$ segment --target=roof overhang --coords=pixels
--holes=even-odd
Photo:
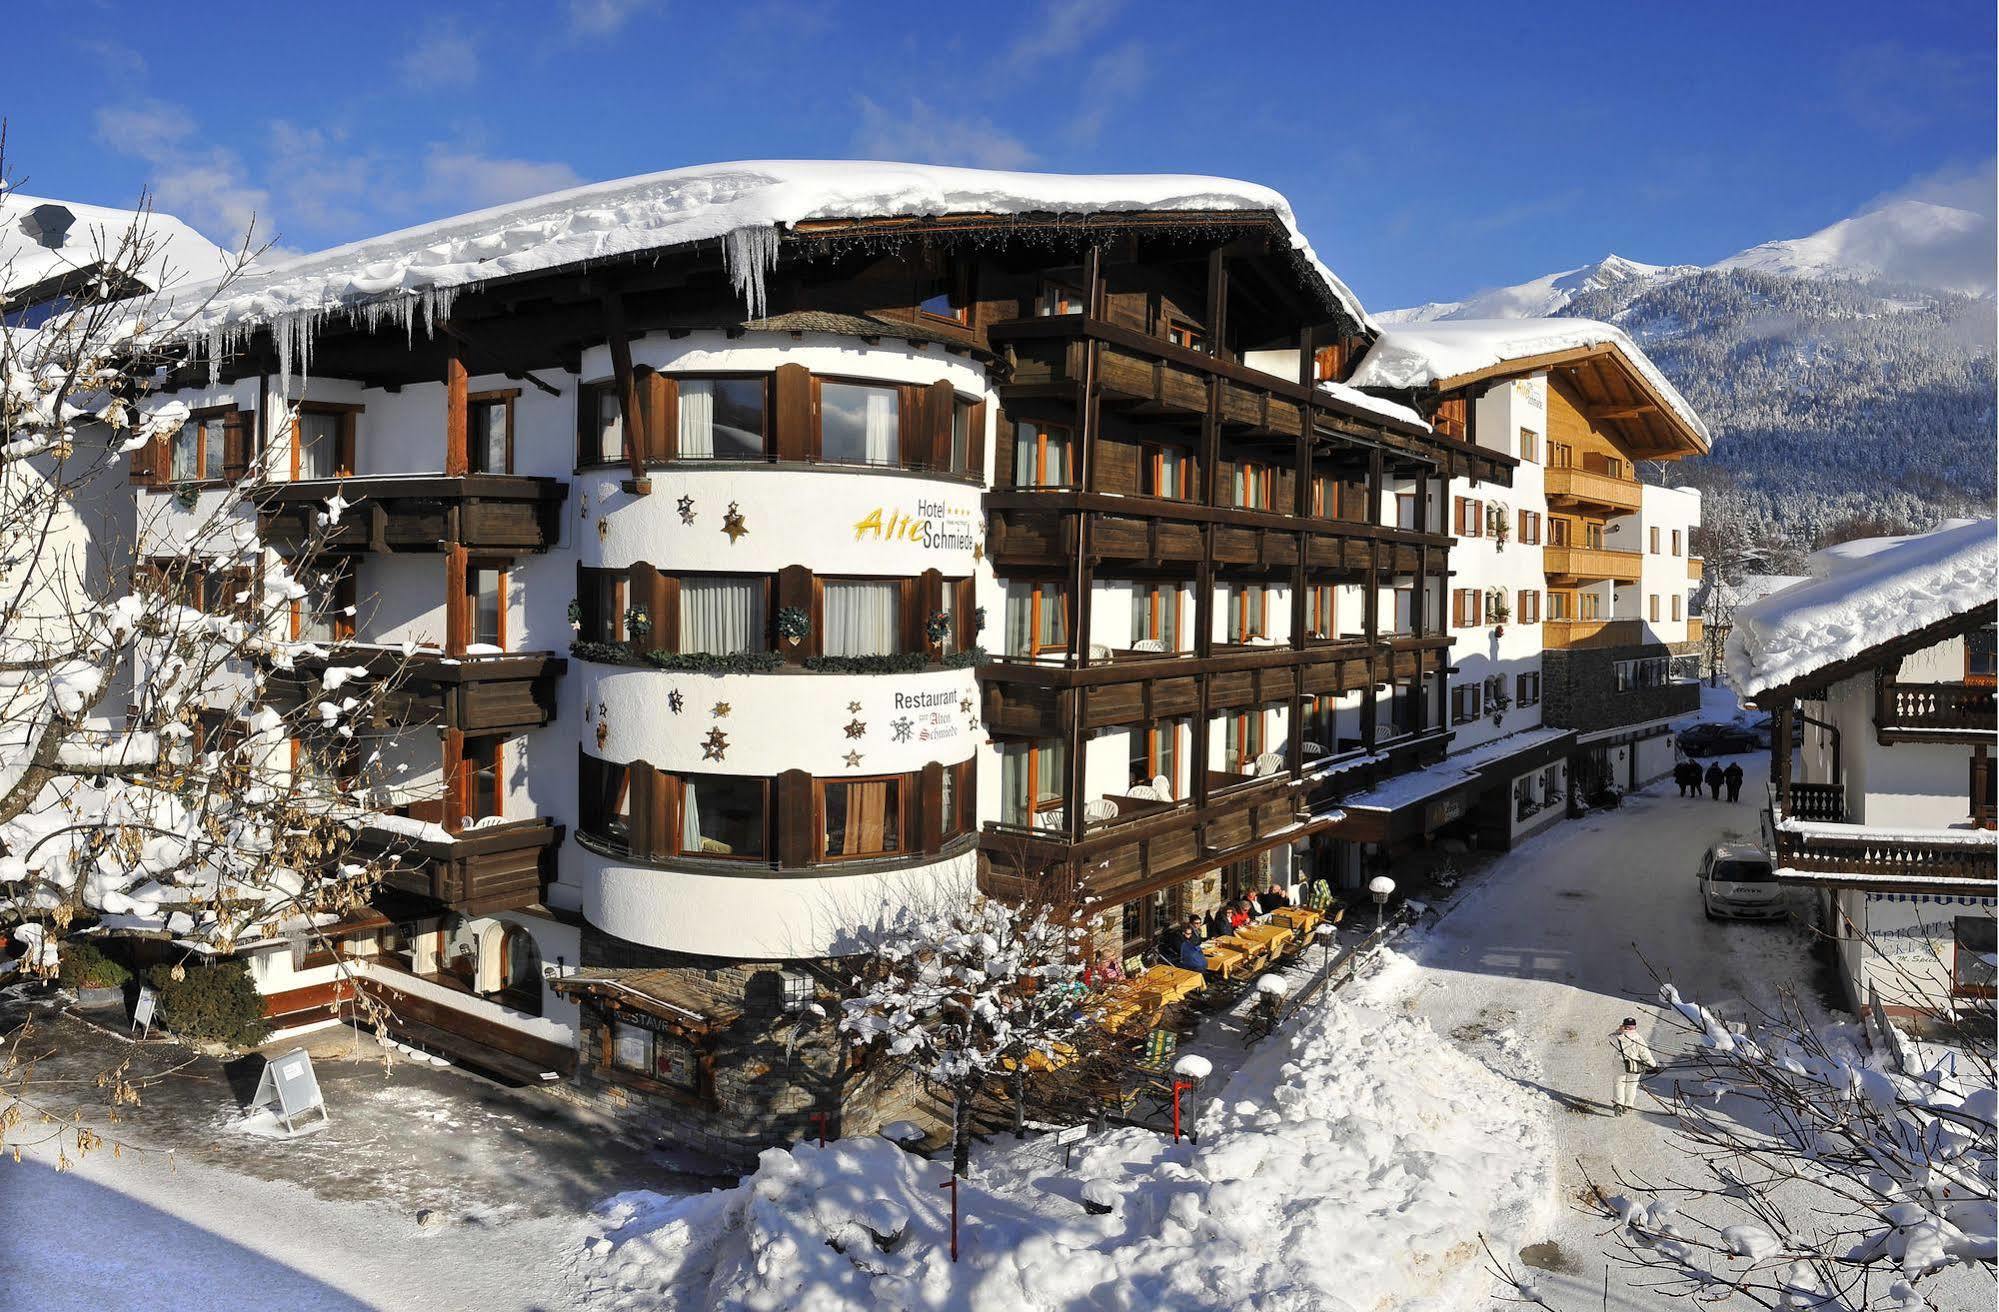
[[[1999,600],[1987,602],[1917,629],[1890,637],[1851,657],[1826,664],[1779,684],[1762,689],[1746,698],[1749,703],[1763,710],[1774,710],[1795,700],[1815,700],[1823,698],[1833,685],[1855,675],[1894,664],[1915,653],[1999,621]]]
[[[1711,450],[1709,440],[1681,414],[1616,344],[1607,342],[1516,358],[1435,382],[1435,389],[1446,393],[1481,383],[1547,373],[1566,380],[1583,400],[1585,417],[1618,437],[1638,460],[1672,460],[1705,455]]]

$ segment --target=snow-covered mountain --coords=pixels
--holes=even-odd
[[[1709,516],[1726,515],[1770,527],[1808,548],[1840,520],[1872,516],[1892,528],[1926,527],[1942,515],[1991,515],[1994,502],[1994,376],[1993,221],[1989,216],[1919,201],[1899,201],[1801,238],[1764,243],[1711,265],[1648,265],[1617,257],[1467,298],[1375,314],[1385,324],[1480,318],[1578,316],[1613,322],[1633,336],[1708,422],[1716,440],[1712,457],[1668,468],[1661,477],[1706,488]]]

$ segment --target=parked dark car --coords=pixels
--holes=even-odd
[[[1767,750],[1772,746],[1774,731],[1773,716],[1764,715],[1749,722],[1746,726],[1748,732],[1754,737],[1759,748]]]
[[[1681,752],[1690,757],[1740,754],[1760,750],[1757,735],[1748,728],[1737,724],[1702,723],[1694,725],[1680,734],[1678,741]]]

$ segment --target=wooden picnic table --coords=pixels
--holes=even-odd
[[[1247,925],[1236,931],[1235,937],[1263,944],[1273,957],[1281,953],[1284,947],[1294,936],[1294,932],[1290,927],[1280,924]]]
[[[1279,921],[1289,926],[1301,940],[1312,933],[1325,918],[1323,914],[1309,908],[1297,906],[1275,908],[1270,914],[1273,920]]]
[[[1271,954],[1271,946],[1266,942],[1238,931],[1230,935],[1217,937],[1209,942],[1238,953],[1248,960],[1252,966],[1260,966]]]
[[[1210,971],[1225,979],[1230,979],[1249,963],[1249,955],[1240,947],[1223,938],[1214,938],[1205,941],[1201,946]]]
[[[1176,1002],[1206,987],[1202,973],[1170,965],[1162,964],[1151,967],[1133,981],[1144,991],[1162,993],[1168,1002]]]

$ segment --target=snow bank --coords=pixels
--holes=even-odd
[[[1611,345],[1706,443],[1709,431],[1694,410],[1629,336],[1613,325],[1581,318],[1450,320],[1387,326],[1347,382],[1354,386],[1401,390],[1421,389],[1445,380],[1534,356],[1592,346]]]
[[[1259,1047],[1200,1113],[1198,1147],[1132,1127],[1099,1133],[1079,1143],[1071,1170],[1043,1144],[998,1140],[961,1191],[963,1261],[949,1263],[949,1195],[938,1187],[947,1171],[875,1138],[768,1152],[740,1186],[689,1200],[624,1193],[598,1210],[602,1230],[583,1246],[581,1272],[613,1305],[813,1309],[991,1309],[1256,1307],[1276,1312],[1469,1307],[1482,1287],[1481,1231],[1504,1253],[1534,1239],[1555,1208],[1551,1138],[1542,1106],[1416,1020],[1331,1004]],[[883,1237],[882,1210],[900,1225],[900,1240]]]
[[[752,316],[762,315],[763,274],[775,264],[779,229],[814,220],[978,214],[1081,213],[1188,211],[1272,211],[1289,231],[1293,248],[1319,276],[1328,295],[1364,324],[1366,313],[1348,288],[1315,256],[1281,193],[1248,182],[1189,175],[1060,175],[864,161],[754,161],[701,165],[589,185],[430,223],[250,271],[205,307],[202,287],[175,296],[189,317],[184,335],[206,340],[211,353],[259,326],[271,326],[278,340],[281,373],[304,364],[314,323],[327,312],[351,313],[372,325],[387,318],[407,326],[447,315],[455,293],[494,279],[717,239]]]
[[[1814,576],[1736,609],[1726,651],[1729,680],[1745,698],[1809,675],[1829,665],[1856,657],[1874,646],[1966,612],[1999,596],[1999,545],[1993,520],[1956,521],[1932,532],[1902,538],[1863,540],[1813,554]]]

